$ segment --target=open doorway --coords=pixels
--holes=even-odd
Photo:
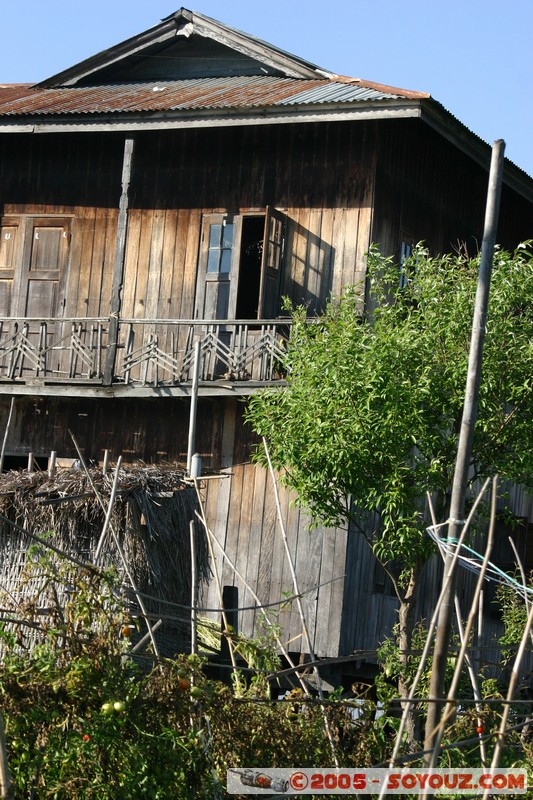
[[[265,215],[259,216],[244,216],[242,222],[242,228],[240,258],[239,277],[237,296],[236,319],[257,319],[259,306],[262,262],[264,239]]]

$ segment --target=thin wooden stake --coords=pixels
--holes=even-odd
[[[2,715],[0,711],[0,796],[1,800],[13,800],[14,796],[12,783],[8,765],[7,750]]]
[[[189,426],[188,440],[187,461],[186,467],[188,476],[192,477],[191,472],[192,461],[195,447],[197,408],[199,380],[200,358],[200,352],[201,342],[197,341],[194,347],[194,359],[193,378],[191,390]]]
[[[14,408],[15,401],[15,397],[12,395],[11,399],[9,412],[3,439],[2,448],[0,454],[0,475],[3,471],[4,459],[8,436],[12,420]]]
[[[107,448],[104,451],[104,457],[102,471],[102,475],[106,475],[109,468],[109,462],[110,452]]]
[[[191,654],[195,655],[197,652],[197,613],[196,608],[197,580],[196,557],[196,545],[195,524],[193,519],[189,522],[190,542],[191,566]]]
[[[27,467],[27,471],[28,473],[32,473],[33,472],[34,460],[33,453],[30,452],[28,455]]]
[[[116,466],[113,484],[106,515],[100,538],[96,550],[94,558],[94,563],[97,564],[102,550],[108,528],[110,524],[118,485],[120,469],[122,461],[122,456],[119,456]]]

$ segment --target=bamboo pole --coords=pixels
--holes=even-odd
[[[11,399],[9,412],[3,439],[2,446],[0,454],[0,475],[3,471],[4,459],[8,436],[12,420],[14,408],[15,401],[15,397],[12,395]]]
[[[495,244],[503,170],[503,158],[505,143],[500,139],[493,144],[480,264],[473,320],[464,404],[451,497],[448,532],[448,540],[455,543],[460,528],[464,523],[464,508],[474,429],[476,421],[486,323],[493,255]],[[451,632],[452,600],[454,593],[454,583],[453,574],[448,577],[450,562],[449,556],[446,560],[443,581],[446,587],[438,618],[429,695],[430,700],[437,701],[443,694],[449,641]],[[426,722],[424,751],[433,751],[434,734],[441,711],[440,702],[430,702]],[[431,757],[425,757],[425,764],[429,763]]]

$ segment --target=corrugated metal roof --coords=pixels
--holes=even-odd
[[[46,89],[25,85],[0,86],[0,116],[54,115],[73,114],[103,114],[126,112],[156,112],[186,110],[230,109],[315,104],[341,104],[384,100],[400,98],[428,97],[424,94],[381,86],[354,79],[301,79],[251,76],[253,77],[207,78],[173,81]]]

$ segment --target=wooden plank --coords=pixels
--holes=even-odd
[[[298,552],[303,543],[300,536],[300,523],[301,511],[294,503],[294,497],[291,492],[286,529],[289,550],[293,563],[298,563]],[[284,631],[283,641],[295,638],[288,647],[289,651],[303,652],[301,623],[296,604],[293,600],[290,604],[290,608]],[[294,590],[292,578],[286,554],[283,548],[282,553],[283,562],[282,581],[283,590],[292,594]],[[281,542],[281,533],[279,537]]]
[[[224,400],[223,425],[220,459],[220,472],[230,474],[232,467],[235,435],[236,401],[232,399]],[[218,491],[214,525],[214,532],[217,539],[225,550],[227,543],[227,534],[231,485],[231,478],[227,478],[220,481]],[[220,578],[224,574],[224,562],[223,558],[220,563]],[[232,579],[228,583],[233,584]]]
[[[105,236],[103,261],[99,275],[99,302],[97,312],[98,316],[105,316],[109,314],[109,299],[112,293],[113,273],[111,266],[113,262],[115,244],[117,236],[117,229],[118,221],[116,213],[114,209],[108,209],[107,214]]]
[[[137,262],[135,294],[133,305],[133,317],[139,319],[146,319],[146,305],[151,246],[154,216],[156,212],[151,209],[144,209],[142,213],[141,226],[141,232]]]
[[[95,208],[94,227],[92,253],[92,257],[87,269],[87,274],[83,279],[87,286],[84,312],[83,316],[98,316],[101,312],[102,274],[105,270],[106,262],[106,246],[108,213],[108,209]]]
[[[128,227],[128,232],[125,261],[124,282],[122,297],[122,317],[130,318],[134,317],[134,301],[136,292],[138,255],[140,247],[142,220],[142,211],[138,209],[132,209],[129,214]]]
[[[235,465],[231,467],[232,476],[226,480],[230,485],[227,525],[225,544],[226,553],[235,566],[239,550],[239,539],[241,508],[243,489],[243,484],[245,469],[244,465]],[[240,595],[242,598],[242,588],[240,580],[236,577],[232,568],[225,562],[223,567],[222,580],[224,585],[234,584],[240,588]]]
[[[148,265],[148,272],[146,290],[146,296],[144,306],[144,315],[146,319],[157,319],[160,315],[159,311],[160,303],[160,293],[163,268],[163,253],[165,229],[165,211],[160,209],[156,209],[153,214]]]
[[[316,643],[317,619],[319,600],[319,590],[307,591],[321,582],[322,566],[324,529],[318,529],[309,531],[309,550],[308,561],[309,567],[302,577],[305,581],[304,587],[300,587],[300,591],[306,591],[305,600],[303,606],[313,651],[316,655]]]
[[[283,567],[286,560],[285,553],[280,533],[280,524],[276,516],[275,525],[273,531],[272,556],[272,560],[269,579],[270,583],[270,589],[268,597],[269,602],[279,602],[283,597],[283,593],[288,588],[282,584]],[[289,499],[289,492],[284,487],[280,485],[279,490],[279,494],[282,520],[285,526],[287,526]],[[290,610],[277,606],[275,611],[279,614],[278,619],[280,625],[283,628],[288,620]]]
[[[355,274],[357,254],[357,245],[359,226],[359,208],[346,209],[346,223],[344,239],[344,256],[342,270],[342,280],[341,289],[353,285],[355,278]]]
[[[181,310],[180,317],[186,319],[194,319],[194,309],[200,241],[200,234],[202,213],[200,209],[192,209],[189,214],[188,224],[186,234],[186,243],[183,286],[181,298]]]
[[[249,581],[249,576],[247,572],[247,565],[251,539],[250,533],[253,511],[255,477],[255,473],[258,468],[246,463],[243,468],[243,487],[240,513],[238,550],[236,560],[237,570]],[[249,611],[241,613],[241,628],[243,632],[250,633],[253,629],[254,612]],[[242,606],[255,605],[255,600],[247,589],[240,592],[240,602]]]
[[[334,655],[341,655],[342,612],[346,583],[346,557],[348,542],[348,531],[344,528],[334,528],[334,537],[333,572],[332,578],[337,579],[331,584],[330,593],[330,623],[329,636],[331,651]]]
[[[315,655],[334,655],[335,646],[331,639],[330,627],[336,612],[340,615],[341,609],[332,609],[331,600],[333,583],[330,583],[318,589],[316,593],[318,599],[316,612],[315,635]],[[331,528],[325,528],[312,532],[322,538],[322,552],[321,565],[318,583],[329,581],[334,577],[334,571],[338,566],[335,561],[335,536],[336,530]]]
[[[317,292],[317,307],[320,312],[324,309],[327,301],[330,297],[332,292],[333,272],[335,253],[333,240],[334,232],[335,210],[332,208],[323,208],[322,212],[321,229],[320,233],[321,241],[321,246],[319,276],[319,284]]]
[[[278,549],[275,545],[279,543],[279,531],[274,489],[270,474],[267,474],[261,531],[260,558],[257,583],[257,593],[263,602],[267,602],[271,595],[270,587],[273,565],[278,553]]]
[[[332,242],[333,256],[331,286],[331,294],[333,298],[338,298],[342,290],[342,281],[344,257],[345,234],[346,224],[346,209],[335,209],[333,213],[333,225]]]
[[[66,302],[63,315],[75,317],[85,316],[86,304],[82,301],[85,297],[83,286],[79,287],[82,273],[88,271],[88,266],[86,266],[87,254],[89,254],[89,264],[92,251],[92,239],[94,227],[94,219],[95,213],[94,209],[88,209],[76,208],[76,222],[71,243],[67,283],[65,289],[65,298]]]
[[[307,252],[309,213],[309,209],[298,209],[294,214],[294,226],[290,225],[290,231],[293,238],[292,245],[290,252],[290,261],[286,262],[289,275],[289,295],[292,301],[296,306],[306,302],[307,296],[305,282],[305,268]]]
[[[322,210],[310,209],[308,215],[307,221],[305,263],[304,266],[304,295],[309,308],[309,314],[317,313],[320,307],[320,302],[322,274],[322,269],[324,257],[323,245],[321,237],[322,217]]]
[[[246,570],[245,574],[248,582],[257,594],[260,562],[263,556],[261,549],[262,523],[265,500],[265,493],[267,477],[266,470],[256,465],[254,473],[252,512],[249,528],[248,547]],[[251,620],[252,624],[250,635],[254,634],[257,620],[255,612]],[[261,602],[265,602],[265,598],[260,595],[258,595]],[[252,597],[250,602],[255,603]]]
[[[172,286],[176,245],[176,239],[178,231],[178,212],[174,210],[165,210],[164,215],[164,228],[160,272],[160,280],[157,318],[172,317]],[[171,353],[171,334],[167,326],[158,328],[159,346],[167,352]]]

